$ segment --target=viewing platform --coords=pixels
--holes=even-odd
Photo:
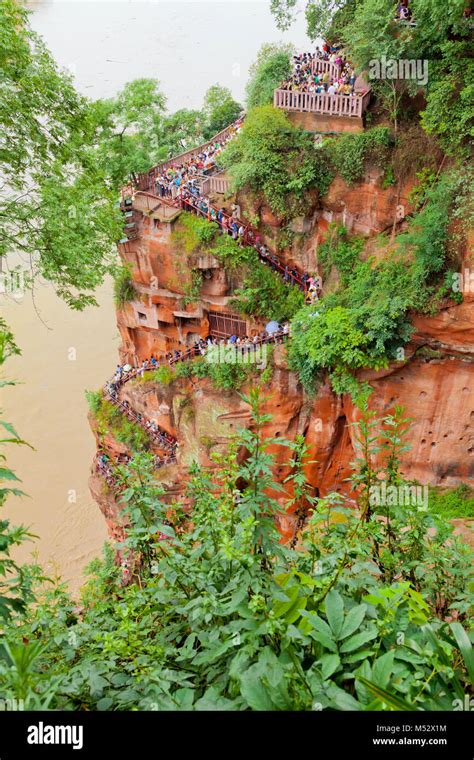
[[[309,131],[330,132],[360,131],[364,129],[363,117],[368,107],[371,95],[371,86],[362,76],[358,76],[350,93],[329,93],[325,90],[318,92],[310,92],[294,86],[281,86],[275,90],[273,103],[275,108],[279,108],[286,111],[291,121]],[[334,62],[321,58],[314,58],[311,62],[310,69],[311,75],[317,75],[324,78],[325,88],[330,82],[339,83],[341,76],[341,67]],[[317,86],[321,88],[321,80]]]

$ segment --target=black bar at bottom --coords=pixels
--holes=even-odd
[[[291,751],[292,756],[327,757],[331,760],[357,755],[363,757],[446,758],[461,760],[472,758],[472,713],[466,712],[299,712],[174,712],[13,712],[0,712],[0,760],[19,760],[25,758],[95,758],[107,751],[107,757],[118,759],[150,755],[156,757],[171,752],[173,757],[182,757],[184,752],[225,758],[228,753],[242,752],[244,756],[262,751],[262,757],[281,757],[283,749]]]

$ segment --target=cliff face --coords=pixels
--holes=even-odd
[[[406,477],[424,484],[453,486],[464,483],[474,486],[474,324],[472,295],[467,294],[460,306],[449,303],[433,317],[414,317],[415,332],[402,360],[380,372],[362,371],[359,378],[368,380],[374,389],[370,406],[385,415],[397,405],[405,407],[405,415],[412,420],[406,440],[411,449],[403,456],[402,469]],[[231,314],[229,302],[233,284],[217,261],[210,256],[202,256],[191,264],[204,275],[198,301],[189,304],[185,296],[190,283],[190,264],[183,251],[177,250],[172,234],[176,220],[162,220],[157,212],[145,213],[135,210],[138,238],[120,245],[121,256],[131,267],[137,299],[118,309],[117,318],[122,341],[120,359],[136,365],[153,354],[158,357],[219,329],[219,319]],[[224,450],[237,427],[249,425],[249,409],[237,393],[214,389],[209,379],[192,380],[183,378],[166,385],[150,381],[133,381],[126,384],[119,395],[134,409],[178,439],[177,463],[159,471],[171,497],[183,497],[189,464],[194,460],[212,468],[211,452]],[[295,373],[288,370],[284,345],[275,348],[273,376],[266,389],[266,410],[273,415],[264,432],[268,436],[294,439],[297,434],[304,436],[308,449],[307,475],[317,494],[323,495],[334,490],[347,493],[346,479],[355,456],[353,423],[361,415],[348,396],[337,396],[325,382],[312,399],[305,394]],[[408,180],[400,190],[381,188],[378,173],[372,172],[355,188],[348,187],[337,177],[321,203],[316,198],[309,217],[293,220],[294,241],[281,255],[285,262],[307,271],[317,271],[317,248],[332,221],[343,223],[350,231],[374,237],[410,211],[408,195],[412,183]],[[114,535],[121,534],[121,518],[112,494],[94,473],[90,485]],[[239,198],[251,213],[260,212],[262,236],[270,245],[278,240],[281,224],[266,207],[252,208],[248,199]],[[288,449],[275,445],[275,476],[281,483],[288,474]],[[285,537],[293,536],[296,517],[290,514],[282,518],[280,528]],[[261,324],[238,317],[240,326],[249,336],[262,328]],[[101,443],[112,454],[121,453],[124,448],[109,439]],[[464,252],[464,266],[470,266],[470,244]]]

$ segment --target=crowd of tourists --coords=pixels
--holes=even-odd
[[[301,53],[293,56],[293,71],[290,77],[280,85],[280,88],[293,92],[302,93],[336,95],[355,95],[356,73],[354,68],[350,62],[346,60],[341,47],[324,44],[322,49],[316,48],[315,53]],[[331,76],[330,70],[322,71],[317,71],[316,59],[323,60],[334,65],[338,72],[338,77]]]
[[[131,408],[130,403],[126,400],[120,400],[119,391],[122,385],[131,379],[143,377],[146,371],[154,370],[166,363],[171,366],[179,362],[205,356],[208,350],[218,346],[233,346],[236,352],[240,350],[248,352],[265,343],[281,343],[290,335],[290,326],[287,322],[282,325],[275,323],[276,327],[271,332],[264,330],[252,337],[234,334],[226,338],[219,338],[210,335],[205,339],[200,339],[187,349],[171,351],[158,360],[153,354],[149,359],[144,359],[138,367],[133,367],[129,364],[117,364],[113,378],[107,384],[105,390],[110,401],[115,405],[131,420],[141,425],[153,440],[155,444],[169,452],[161,457],[155,456],[154,466],[157,468],[175,461],[178,443],[172,435],[163,429],[153,420],[148,419]],[[97,459],[97,467],[110,485],[116,486],[114,473],[108,456],[101,450]],[[130,458],[126,455],[120,455],[115,463],[127,463]]]
[[[109,400],[113,403],[132,421],[139,424],[150,436],[154,440],[155,444],[167,450],[174,456],[177,445],[177,441],[173,436],[163,429],[155,422],[146,418],[140,413],[133,410],[127,400],[120,400],[119,395],[120,386],[128,380],[138,376],[138,370],[127,364],[125,365],[117,365],[116,372],[112,380],[108,382],[105,389]],[[162,462],[164,465],[170,462],[167,460]]]
[[[240,132],[243,121],[242,117],[233,124],[225,137],[201,149],[182,163],[166,168],[155,176],[154,189],[156,196],[165,199],[184,209],[218,224],[222,234],[227,234],[242,245],[249,245],[255,248],[260,259],[281,275],[288,284],[293,284],[303,291],[307,291],[310,276],[308,272],[300,273],[297,268],[284,265],[277,255],[269,250],[262,241],[260,235],[240,219],[240,208],[233,203],[231,214],[227,213],[223,207],[214,207],[209,197],[202,194],[202,177],[212,172],[216,166],[216,158],[230,140]]]
[[[202,338],[196,340],[192,346],[181,350],[176,349],[165,354],[158,359],[153,355],[149,358],[143,360],[138,367],[133,367],[129,364],[117,365],[113,379],[108,383],[107,390],[113,400],[117,400],[120,387],[130,379],[143,377],[146,372],[155,370],[164,364],[171,366],[178,362],[205,356],[209,348],[216,346],[231,345],[245,349],[251,349],[266,343],[282,343],[290,334],[290,324],[286,322],[270,333],[264,330],[251,337],[247,335],[241,336],[234,334],[226,338],[209,335],[206,339]],[[148,427],[153,431],[159,432],[159,428],[152,422]],[[123,400],[123,405],[128,409],[128,402]],[[171,443],[175,439],[170,438]]]
[[[243,115],[228,129],[225,136],[216,140],[190,156],[180,164],[169,166],[155,176],[155,192],[158,197],[165,198],[178,199],[183,197],[184,191],[197,198],[200,194],[200,183],[204,177],[211,173],[216,168],[216,159],[230,141],[240,132],[243,121]]]

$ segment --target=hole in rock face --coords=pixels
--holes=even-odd
[[[436,445],[436,442],[432,442],[431,445],[433,447],[437,446]]]
[[[462,390],[463,393],[468,394],[469,392],[469,388],[467,387],[463,387]]]
[[[279,437],[280,436],[280,432],[278,430],[275,434],[275,437]]]
[[[421,444],[425,444],[426,443],[426,439],[424,438],[422,439],[421,440]]]
[[[427,392],[425,391],[421,391],[419,395],[422,399],[423,398],[427,396]]]

